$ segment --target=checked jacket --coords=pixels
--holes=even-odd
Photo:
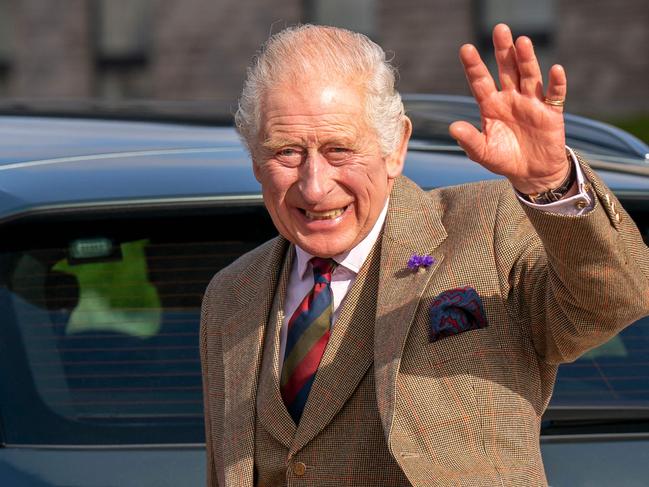
[[[200,333],[205,405],[208,486],[298,485],[311,486],[383,485],[446,486],[527,486],[546,485],[539,444],[540,419],[550,399],[559,363],[571,361],[616,334],[620,329],[649,313],[649,253],[635,225],[606,187],[582,160],[582,167],[594,190],[595,208],[584,216],[561,216],[520,206],[508,181],[484,182],[425,192],[403,176],[397,179],[392,191],[384,231],[344,301],[298,428],[282,404],[277,384],[278,325],[293,248],[279,236],[235,261],[212,279],[204,298]],[[445,291],[465,287],[477,291],[487,325],[430,341],[431,305]],[[406,266],[412,254],[434,256],[434,265],[415,273]]]

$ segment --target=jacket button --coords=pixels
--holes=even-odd
[[[305,474],[306,470],[306,466],[304,463],[300,462],[296,462],[293,466],[293,473],[297,476],[302,476]]]

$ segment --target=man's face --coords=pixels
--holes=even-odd
[[[259,141],[253,155],[255,175],[262,185],[264,201],[276,227],[283,236],[312,255],[330,257],[350,250],[362,240],[371,230],[385,204],[395,178],[401,173],[407,140],[407,134],[401,147],[392,155],[382,156],[375,131],[367,123],[364,108],[364,96],[359,88],[341,83],[309,81],[282,85],[267,93],[262,101],[262,112]]]

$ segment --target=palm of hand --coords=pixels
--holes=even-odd
[[[562,108],[544,103],[540,71],[530,40],[522,37],[514,48],[509,29],[501,24],[494,29],[494,40],[502,90],[498,90],[493,79],[473,46],[463,46],[461,56],[469,84],[478,103],[482,119],[482,133],[466,122],[456,122],[450,126],[451,133],[466,152],[469,157],[494,173],[506,176],[519,191],[526,193],[540,192],[556,186],[564,179],[569,169],[565,153],[565,135]],[[564,99],[566,90],[565,75],[561,66],[555,66],[551,71],[547,98]]]
[[[555,141],[563,136],[564,130],[563,116],[538,100],[522,96],[517,93],[501,93],[493,100],[488,100],[481,106],[483,125],[482,130],[486,140],[482,163],[493,172],[504,175],[514,175],[518,178],[530,178],[543,176],[547,168],[540,172],[534,165],[529,166],[526,161],[559,161],[559,171],[565,164],[565,152],[562,143],[558,148]]]

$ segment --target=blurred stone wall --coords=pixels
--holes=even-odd
[[[271,2],[258,0],[185,0],[181,2],[158,0],[156,4],[151,69],[154,97],[170,99],[215,99],[235,100],[241,88],[247,66],[260,46],[272,32],[276,32],[287,26],[299,22],[301,18],[301,4],[299,0],[275,0]]]
[[[567,67],[569,95],[569,110],[585,113],[604,113],[612,115],[645,111],[649,111],[649,2],[645,0],[619,0],[615,2],[600,0],[571,0],[559,2],[559,26],[556,43],[556,60]]]
[[[9,2],[9,13],[13,22],[12,56],[9,62],[8,83],[9,94],[15,96],[65,97],[86,97],[92,95],[94,72],[92,45],[90,41],[89,4],[86,0],[65,0],[65,9],[60,3],[38,0],[22,0]]]
[[[464,43],[475,41],[471,15],[472,0],[403,0],[399,1],[381,0],[379,4],[379,26],[377,40],[387,51],[394,54],[394,62],[400,71],[399,90],[403,92],[429,92],[459,94],[468,94],[465,79],[458,56],[458,49]]]
[[[138,98],[236,100],[247,67],[261,43],[272,33],[306,19],[317,0],[136,0],[148,9],[141,36],[133,36],[133,22],[128,27],[131,37],[137,37],[142,43],[131,57],[114,59],[99,52],[97,9],[101,2],[112,2],[111,16],[128,15],[129,0],[0,0],[0,11],[11,19],[0,24],[0,42],[11,35],[10,57],[0,61],[0,95],[9,96]],[[569,110],[602,116],[649,111],[649,55],[645,52],[649,41],[649,7],[646,0],[619,0],[613,4],[602,0],[545,0],[556,5],[556,19],[543,54],[544,61],[564,63],[569,75]],[[403,92],[426,92],[469,94],[457,54],[460,44],[481,41],[478,24],[481,2],[499,0],[374,0],[372,37],[387,50],[400,72],[399,89]],[[113,35],[120,35],[118,21]]]

